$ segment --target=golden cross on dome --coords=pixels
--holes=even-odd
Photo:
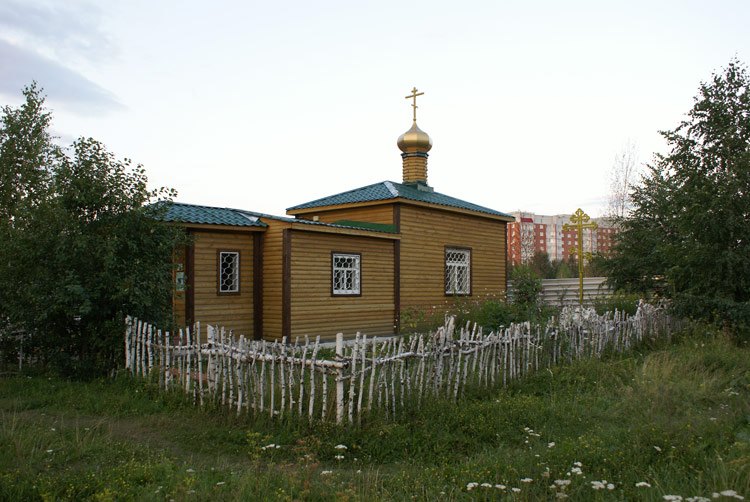
[[[416,88],[415,86],[412,90],[412,94],[405,97],[405,99],[409,99],[412,98],[413,100],[413,104],[411,105],[413,108],[413,119],[415,123],[416,121],[416,110],[418,107],[416,104],[416,97],[424,94],[424,92],[420,92],[418,93]]]

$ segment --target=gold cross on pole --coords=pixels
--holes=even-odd
[[[577,255],[578,259],[579,279],[579,298],[581,306],[583,306],[583,263],[584,259],[590,259],[594,256],[589,252],[584,252],[583,245],[583,229],[595,229],[599,226],[594,222],[590,222],[590,217],[579,208],[569,219],[574,225],[566,224],[563,225],[563,231],[577,230],[577,244],[576,248],[571,249],[569,253]]]
[[[405,97],[405,99],[413,99],[413,104],[411,105],[413,108],[413,121],[416,122],[416,110],[418,107],[416,104],[416,97],[424,94],[424,92],[417,92],[417,88],[415,86],[412,90],[412,94]]]

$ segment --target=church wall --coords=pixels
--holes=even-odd
[[[326,223],[332,223],[342,220],[349,220],[394,225],[393,216],[393,203],[374,205],[362,207],[337,208],[323,211],[317,210],[312,210],[304,215],[304,219],[312,219],[314,215],[319,217],[319,221]]]
[[[264,339],[282,338],[283,310],[283,255],[284,249],[283,240],[284,230],[290,227],[290,223],[269,219],[263,220],[268,226],[263,238],[263,330],[262,334]]]
[[[506,272],[506,239],[505,222],[476,216],[453,213],[449,211],[403,204],[400,211],[401,250],[400,271],[401,292],[400,299],[402,316],[406,307],[420,307],[428,310],[444,308],[447,303],[453,303],[453,297],[445,295],[445,246],[471,247],[471,299],[475,300],[490,295],[501,295],[505,294]]]
[[[253,234],[245,232],[240,233],[195,231],[192,254],[194,313],[194,321],[200,321],[202,326],[209,324],[222,326],[228,330],[233,330],[237,335],[242,334],[249,337],[253,337]],[[239,294],[219,294],[217,281],[218,269],[218,251],[240,251]]]
[[[334,341],[336,332],[342,332],[350,338],[358,331],[369,336],[394,334],[394,244],[392,240],[293,230],[289,238],[291,246],[290,325],[289,340],[306,335],[313,337],[320,335],[323,341]],[[333,251],[361,254],[361,296],[332,296],[332,255]]]

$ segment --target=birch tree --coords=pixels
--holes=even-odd
[[[639,174],[639,167],[638,152],[636,144],[629,139],[615,158],[610,173],[610,188],[607,214],[614,219],[623,218],[629,213],[632,207],[631,191],[636,181]]]

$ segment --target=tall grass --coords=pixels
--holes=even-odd
[[[372,416],[358,429],[323,423],[312,424],[291,417],[276,421],[262,416],[238,419],[217,409],[197,409],[177,395],[165,395],[143,382],[124,378],[84,383],[37,375],[0,379],[0,500],[553,500],[560,494],[574,500],[663,500],[664,495],[712,497],[730,489],[745,497],[750,491],[750,351],[709,332],[696,332],[673,338],[673,344],[646,347],[602,361],[586,361],[539,374],[505,388],[473,389],[459,406],[436,400],[394,421]]]

